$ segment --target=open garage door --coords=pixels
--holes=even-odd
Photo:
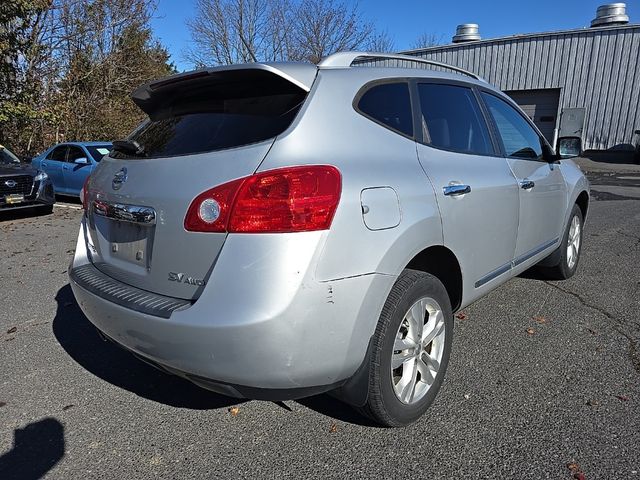
[[[506,92],[522,109],[533,121],[551,145],[554,145],[554,134],[557,127],[557,120],[560,91],[559,89],[544,89],[542,90],[532,90],[510,91]]]

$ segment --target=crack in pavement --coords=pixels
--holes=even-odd
[[[617,324],[614,329],[628,340],[629,344],[628,356],[635,371],[640,375],[640,352],[638,349],[638,340],[633,334],[623,330],[623,328],[637,330],[640,337],[640,323],[632,321],[628,322],[616,317],[604,308],[591,304],[579,294],[567,289],[549,281],[544,281],[544,283],[558,290],[575,298],[585,307],[596,311],[610,320]]]
[[[619,229],[615,231],[624,237],[631,239],[636,241],[636,242],[632,247],[637,249],[640,245],[640,236],[628,233]]]

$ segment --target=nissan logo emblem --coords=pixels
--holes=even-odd
[[[17,182],[13,180],[10,179],[10,180],[5,181],[5,186],[9,187],[10,188],[14,188],[17,184]]]
[[[115,190],[119,190],[121,187],[123,183],[125,183],[128,177],[127,172],[127,168],[123,166],[114,176],[112,182],[112,188]]]

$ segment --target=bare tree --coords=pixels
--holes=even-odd
[[[187,23],[192,39],[192,47],[185,53],[185,57],[195,65],[245,63],[258,58],[264,61],[276,61],[288,58],[289,51],[291,23],[290,14],[290,0],[196,0],[197,15]]]
[[[390,53],[395,52],[396,48],[394,39],[390,36],[386,30],[385,31],[375,32],[370,35],[365,44],[366,51],[375,52]]]
[[[295,38],[302,58],[317,64],[324,57],[332,53],[343,50],[355,50],[363,46],[368,38],[373,32],[373,25],[362,20],[357,3],[349,8],[344,2],[335,0],[301,0],[297,10],[295,27]]]
[[[307,60],[317,63],[323,57],[337,51],[364,47],[374,30],[371,24],[362,20],[357,4],[349,7],[344,0],[196,0],[196,16],[188,21],[188,27],[191,33],[192,45],[185,54],[186,59],[196,66],[211,64],[227,64],[254,61]]]
[[[410,49],[417,49],[426,48],[434,46],[441,45],[443,37],[430,33],[424,32],[416,38],[416,40],[411,44]]]

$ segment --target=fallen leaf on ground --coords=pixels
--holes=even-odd
[[[338,427],[336,423],[332,423],[329,430],[331,434],[332,433],[336,433],[338,431]]]
[[[468,315],[464,312],[460,312],[456,314],[456,318],[460,320],[466,320],[468,319]]]
[[[596,331],[590,328],[587,328],[587,331],[593,335],[596,335],[597,333]]]
[[[590,406],[598,406],[599,404],[600,403],[596,400],[592,399],[589,400],[585,403]]]
[[[547,322],[547,320],[545,317],[539,316],[535,316],[534,315],[533,320],[540,324],[543,324]]]
[[[567,469],[568,467],[571,471],[573,478],[577,479],[578,480],[586,480],[586,478],[579,465],[575,462],[571,462],[567,464]]]
[[[66,411],[74,407],[76,405],[72,404],[70,404],[65,406],[61,409],[64,411]]]
[[[7,331],[8,334],[11,334],[16,332],[17,331],[17,327],[14,326],[14,327],[9,328]]]
[[[535,331],[533,328],[530,327],[526,329],[527,334],[532,335],[536,332]]]
[[[465,394],[464,397],[467,401],[470,397],[470,396],[469,394]]]
[[[229,413],[234,417],[238,415],[240,410],[239,407],[235,406],[228,408]]]
[[[0,407],[2,407],[6,406],[6,402],[0,401]]]
[[[630,397],[629,397],[625,395],[616,395],[616,399],[617,398],[622,401],[629,401]]]
[[[576,472],[580,471],[580,465],[575,462],[571,462],[567,464],[567,468],[571,470],[572,472]]]

